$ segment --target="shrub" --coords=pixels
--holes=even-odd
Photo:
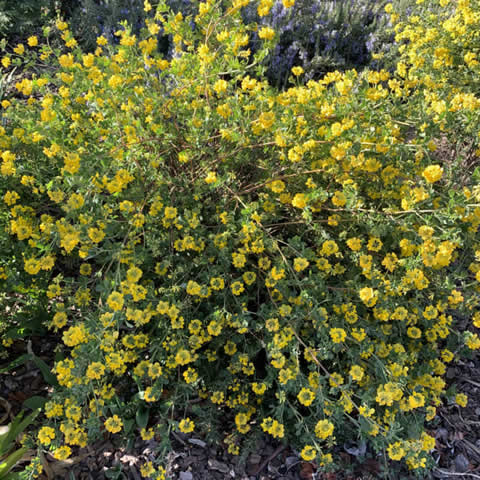
[[[281,1],[263,2],[263,9],[252,3],[244,10],[244,18],[248,23],[257,22],[261,27],[269,26],[277,32],[278,42],[265,63],[267,69],[266,74],[271,84],[279,88],[287,88],[291,67],[300,66],[305,70],[305,80],[322,78],[326,73],[338,70],[344,71],[352,68],[363,69],[372,61],[372,53],[381,47],[385,50],[392,36],[387,23],[388,17],[382,8],[387,3],[368,0],[334,0],[330,1],[320,0],[297,0],[292,8],[286,8]],[[252,34],[253,51],[263,42],[257,34]]]
[[[133,33],[138,35],[141,29],[145,27],[145,21],[148,16],[144,10],[142,2],[134,0],[82,0],[74,3],[64,10],[64,14],[69,21],[72,32],[84,51],[93,51],[96,47],[96,38],[102,34],[109,42],[114,43],[118,42],[115,32],[121,27],[122,22],[127,22]],[[195,3],[188,0],[168,0],[167,5],[176,12],[181,11],[183,15],[194,14]],[[167,36],[162,36],[163,31],[159,31],[159,48],[163,54],[167,53],[170,43]],[[154,0],[150,3],[154,9],[158,2]]]
[[[5,125],[1,132],[1,193],[9,212],[4,225],[19,252],[2,271],[8,283],[13,261],[28,285],[35,286],[51,302],[50,328],[62,334],[65,356],[53,367],[60,385],[45,406],[46,424],[39,432],[39,442],[59,459],[106,431],[125,437],[139,431],[144,439],[158,432],[165,446],[171,429],[224,436],[230,452],[238,453],[264,431],[297,447],[303,458],[329,467],[339,460],[335,446],[358,439],[417,470],[424,469],[435,440],[424,431],[446,394],[446,364],[480,346],[478,334],[455,329],[454,314],[470,315],[478,305],[479,262],[477,232],[480,219],[478,178],[464,189],[455,188],[455,165],[440,164],[431,157],[439,122],[420,102],[429,84],[402,73],[392,76],[386,71],[331,73],[318,81],[301,82],[302,68],[292,68],[291,88],[281,93],[259,79],[262,59],[275,47],[275,33],[264,27],[259,33],[265,43],[252,58],[247,44],[255,26],[242,23],[241,10],[248,0],[201,3],[193,30],[190,21],[161,3],[138,40],[127,27],[118,33],[119,47],[108,47],[106,37],[99,37],[95,53],[82,54],[62,21],[57,24],[69,49],[66,54],[41,47],[43,57],[52,57],[58,72],[20,81],[16,88],[26,99],[3,102]],[[457,110],[444,114],[443,132],[454,134],[458,116],[470,121],[478,112],[462,102]],[[177,53],[170,62],[156,50],[159,29],[172,36]],[[480,20],[462,13],[455,22],[472,33]],[[456,8],[478,11],[478,0],[462,0]],[[457,88],[454,74],[439,84],[439,89]],[[455,59],[467,53],[458,48]]]
[[[55,7],[53,0],[25,0],[21,2],[10,0],[0,0],[0,35],[5,38],[10,40],[14,37],[30,35],[34,32],[41,29],[54,15]]]

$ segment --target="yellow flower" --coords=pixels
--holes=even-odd
[[[73,326],[63,333],[62,339],[65,345],[72,347],[79,345],[79,344],[87,342],[88,338],[85,328],[82,323],[82,325]]]
[[[284,425],[277,421],[278,420],[273,420],[273,422],[271,426],[268,431],[274,438],[283,438],[284,436]]]
[[[373,307],[377,302],[378,296],[378,292],[373,289],[370,287],[365,287],[360,290],[359,294],[360,298],[366,306],[371,307]]]
[[[28,45],[31,47],[37,46],[38,44],[38,38],[35,36],[30,36],[27,41],[28,41]]]
[[[435,438],[431,436],[424,432],[422,432],[420,440],[421,440],[422,444],[422,450],[425,451],[429,451],[433,449],[435,447],[436,443]]]
[[[333,198],[332,196],[332,201],[333,205],[340,207],[343,207],[346,203],[346,197],[344,193],[340,191],[335,191]]]
[[[95,228],[94,228],[93,227],[88,229],[88,235],[91,241],[95,243],[99,243],[104,239],[105,235],[105,234],[101,229]]]
[[[273,332],[278,331],[279,327],[279,322],[277,318],[270,318],[266,320],[265,326],[269,332]]]
[[[205,178],[205,182],[208,184],[214,183],[217,181],[216,172],[212,171],[210,171]]]
[[[321,420],[316,424],[315,428],[315,432],[316,436],[322,439],[325,439],[332,435],[334,430],[334,426],[332,423],[325,419],[326,420]]]
[[[142,465],[140,469],[140,474],[141,474],[143,478],[148,478],[152,476],[155,472],[155,469],[152,462],[150,461]]]
[[[257,384],[259,383],[255,382],[251,385],[254,393],[258,395],[262,395],[265,393],[267,386],[263,383]]]
[[[345,340],[346,336],[346,333],[344,329],[340,328],[332,328],[329,332],[333,342],[336,343],[341,343]]]
[[[347,240],[347,246],[353,251],[358,251],[361,249],[362,243],[361,239],[355,237]]]
[[[306,198],[305,194],[301,193],[297,193],[294,197],[292,201],[292,206],[293,206],[297,208],[304,208],[307,204]]]
[[[426,421],[430,421],[435,418],[436,414],[436,408],[432,406],[428,406],[426,409],[426,418],[425,416]]]
[[[114,433],[120,432],[122,430],[123,424],[122,420],[117,415],[113,415],[113,416],[107,419],[104,424],[107,431]]]
[[[180,421],[179,426],[180,431],[183,433],[189,433],[193,431],[195,426],[194,422],[187,417],[187,418],[184,419]]]
[[[308,267],[309,263],[309,262],[307,259],[300,257],[294,259],[294,267],[295,271],[299,272],[303,270]]]
[[[271,28],[267,26],[260,29],[258,33],[259,38],[267,40],[271,40],[275,35],[275,31]]]
[[[462,407],[466,407],[468,402],[468,398],[465,394],[461,393],[460,393],[455,396],[455,400],[458,405]]]
[[[419,328],[415,327],[409,327],[407,330],[407,334],[410,338],[415,339],[417,339],[421,337],[421,331]]]
[[[64,460],[68,459],[72,452],[70,447],[68,446],[62,446],[54,451],[53,454],[54,458],[58,460]]]
[[[242,276],[242,278],[247,285],[250,285],[254,283],[256,279],[256,275],[255,272],[249,271],[247,272],[245,272]]]
[[[280,180],[276,180],[269,183],[268,186],[272,191],[276,193],[280,193],[284,191],[285,187],[285,183],[282,181]]]
[[[368,250],[369,250],[377,252],[381,249],[382,245],[383,245],[380,239],[376,237],[371,237],[367,245]]]
[[[38,438],[40,442],[44,445],[49,445],[51,442],[55,437],[55,431],[53,428],[49,427],[42,427],[39,432],[38,434]]]
[[[335,241],[331,240],[326,240],[322,245],[321,253],[324,255],[328,256],[336,254],[339,250],[339,248]]]
[[[314,460],[317,455],[317,451],[316,448],[310,445],[306,445],[302,450],[300,454],[302,458],[303,459],[308,462]]]
[[[92,271],[91,265],[87,263],[85,263],[81,265],[79,270],[81,275],[90,275]]]
[[[480,311],[476,311],[472,318],[472,323],[476,328],[480,328]],[[480,273],[480,270],[479,271]]]
[[[294,66],[296,67],[292,67],[291,72],[296,76],[300,76],[304,71],[302,67],[300,66]],[[285,5],[285,0],[284,3]]]
[[[404,448],[403,447],[403,443],[399,441],[392,444],[390,444],[387,449],[388,453],[390,459],[397,461],[401,460],[406,454],[406,452]]]
[[[425,399],[423,395],[417,392],[416,392],[409,396],[408,399],[408,403],[409,407],[413,409],[418,408],[424,406],[425,402]]]
[[[220,79],[216,81],[213,87],[214,91],[218,94],[220,94],[226,91],[228,86],[228,82],[222,79]]]
[[[353,365],[350,370],[350,375],[354,381],[361,381],[364,375],[364,369],[361,367],[357,365]]]
[[[442,178],[443,172],[443,168],[442,168],[438,165],[431,165],[424,169],[422,175],[426,180],[429,183],[433,183],[438,181]]]
[[[286,8],[290,8],[294,6],[295,4],[295,0],[282,0],[283,6]]]
[[[242,282],[238,281],[235,281],[231,286],[231,290],[233,294],[237,296],[241,294],[244,290],[244,286]]]
[[[19,55],[21,55],[25,52],[25,48],[23,44],[20,43],[14,48],[14,52]]]
[[[146,388],[144,392],[144,400],[147,402],[155,402],[157,398],[156,397],[153,392],[153,387],[150,386]]]
[[[107,303],[110,308],[114,311],[119,311],[123,308],[124,302],[123,296],[121,293],[117,292],[112,292],[109,296],[107,300]]]
[[[246,258],[244,254],[234,252],[233,254],[232,252],[233,265],[237,268],[241,268],[244,266],[246,262]]]
[[[465,342],[468,348],[472,349],[470,350],[475,350],[480,349],[480,340],[479,336],[475,333],[475,334],[468,332],[468,334]]]
[[[62,31],[67,29],[68,28],[68,24],[66,22],[59,20],[56,23],[56,27],[60,30]]]
[[[311,405],[313,401],[315,398],[315,394],[311,390],[306,388],[302,388],[297,397],[299,401],[302,405],[307,406]]]
[[[149,12],[152,8],[152,6],[149,2],[148,0],[144,0],[144,10],[145,12]]]
[[[103,375],[105,371],[105,367],[102,363],[98,362],[92,362],[88,367],[86,373],[86,377],[90,379],[100,379]]]
[[[152,427],[147,430],[146,428],[142,428],[140,432],[140,437],[141,435],[142,440],[146,441],[150,440],[154,437],[155,433]]]
[[[67,316],[65,312],[56,312],[52,320],[52,324],[58,329],[64,327],[67,322]]]
[[[185,349],[180,349],[177,353],[175,357],[175,360],[178,365],[185,365],[189,363],[192,360],[191,355],[189,351]]]

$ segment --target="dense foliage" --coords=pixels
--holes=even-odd
[[[34,31],[39,30],[42,25],[52,16],[55,9],[55,0],[24,0],[20,2],[15,0],[0,0],[0,37],[18,37],[26,34],[30,34]]]
[[[417,2],[415,15],[399,19],[391,4],[386,6],[403,54],[396,71],[334,72],[304,83],[302,66],[293,67],[288,90],[278,91],[262,78],[264,58],[275,49],[279,33],[270,27],[243,23],[242,12],[250,0],[201,2],[194,19],[172,11],[161,1],[155,12],[147,0],[144,7],[150,16],[139,39],[127,25],[116,32],[119,46],[112,46],[100,35],[94,53],[82,53],[65,22],[56,23],[65,44],[60,52],[34,38],[2,61],[4,67],[26,55],[37,55],[56,66],[52,72],[17,82],[18,98],[2,101],[0,191],[7,210],[1,218],[6,255],[0,258],[3,289],[9,296],[34,289],[48,316],[48,327],[62,337],[63,350],[53,369],[59,384],[44,408],[46,420],[38,435],[39,444],[61,460],[105,431],[124,436],[140,433],[143,439],[159,434],[166,446],[170,429],[224,437],[231,453],[239,453],[263,431],[296,446],[304,459],[332,469],[338,459],[336,445],[358,440],[419,472],[426,468],[434,440],[424,429],[446,397],[445,367],[459,356],[480,348],[478,311],[480,195],[478,170],[459,182],[456,172],[466,159],[460,155],[447,165],[435,152],[438,138],[468,142],[467,154],[478,155],[480,100],[477,93],[479,0]],[[174,58],[168,59],[157,49],[160,30],[173,37]],[[456,329],[455,316],[473,318],[472,332]],[[144,465],[144,477],[163,478],[163,466]],[[254,2],[260,16],[271,14],[273,0]],[[248,46],[254,33],[264,43],[253,55]],[[283,0],[284,10],[294,8],[295,0]],[[455,401],[465,405],[466,398],[458,393]],[[10,327],[19,321],[9,313]]]

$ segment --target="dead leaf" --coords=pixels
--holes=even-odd
[[[313,478],[314,470],[312,464],[307,462],[302,462],[301,470],[299,474],[302,479],[303,480],[312,480]]]
[[[50,467],[49,463],[45,457],[44,453],[40,450],[39,453],[39,457],[44,470],[46,475],[47,475],[48,480],[50,480],[54,478],[54,473]]]

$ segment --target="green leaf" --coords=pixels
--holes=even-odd
[[[22,479],[21,472],[11,472],[6,475],[1,477],[1,480],[20,480]]]
[[[12,369],[15,368],[29,360],[30,356],[28,354],[24,354],[12,361],[11,363],[4,367],[0,368],[0,373],[4,373],[7,372]]]
[[[50,367],[40,358],[34,355],[29,356],[31,359],[40,370],[46,382],[53,386],[58,386],[58,382],[55,375],[52,373]]]
[[[26,447],[23,447],[9,455],[5,461],[0,464],[0,480],[6,480],[8,472],[12,469],[28,450]]]
[[[137,410],[136,413],[136,421],[137,425],[141,428],[146,428],[149,418],[149,409],[144,406],[140,406]]]
[[[134,424],[133,418],[132,420],[126,420],[124,423],[124,430],[126,434],[132,433]]]
[[[24,401],[23,403],[23,407],[29,408],[33,410],[35,410],[43,408],[43,407],[47,401],[46,397],[40,396],[32,396]]]
[[[5,455],[13,446],[15,442],[15,438],[24,431],[27,426],[31,424],[38,414],[40,410],[36,410],[24,419],[22,421],[23,413],[24,412],[20,412],[9,426],[8,431],[4,434],[0,436],[0,456]]]

